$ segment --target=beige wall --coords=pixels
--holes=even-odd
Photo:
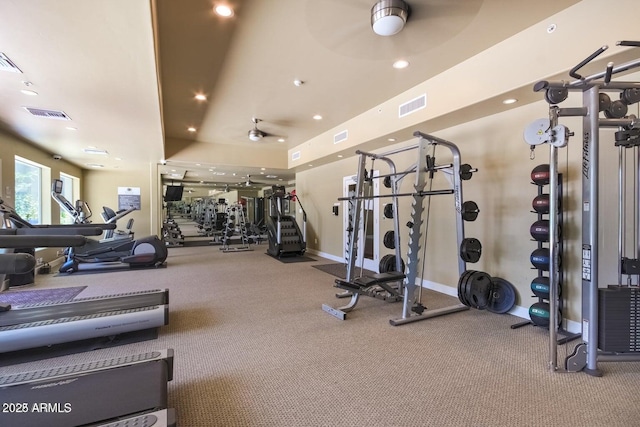
[[[95,170],[86,170],[84,176],[84,186],[83,197],[89,204],[94,213],[94,222],[102,222],[100,215],[103,206],[107,206],[116,211],[118,210],[118,187],[135,187],[140,188],[141,198],[141,210],[133,212],[118,222],[118,227],[123,229],[129,218],[134,218],[134,225],[133,229],[136,237],[141,237],[158,234],[157,225],[161,214],[158,210],[157,196],[162,189],[155,179],[151,178],[157,175],[150,169],[144,170],[113,171]]]

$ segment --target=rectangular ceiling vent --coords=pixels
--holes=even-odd
[[[420,96],[399,106],[399,118],[406,116],[426,107],[426,93]]]
[[[292,153],[292,161],[294,161],[299,160],[301,155],[300,151],[295,151],[297,152]]]
[[[11,61],[4,53],[0,52],[0,70],[11,72],[19,73],[23,72],[18,68],[16,64]]]
[[[344,131],[334,135],[334,144],[337,144],[344,141],[348,139],[348,130],[344,130]]]
[[[23,107],[34,116],[52,119],[61,120],[71,120],[71,118],[65,113],[63,111],[49,110],[27,107]]]

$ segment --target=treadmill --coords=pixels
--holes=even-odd
[[[168,324],[169,289],[162,289],[74,299],[70,301],[53,301],[28,305],[14,306],[0,303],[0,362],[15,363],[118,345],[157,338],[159,328]],[[43,230],[51,234],[57,231],[52,227],[47,229],[0,229],[0,248],[47,246],[54,247],[83,244],[85,237],[78,235],[41,235]],[[30,272],[36,264],[29,254],[0,254],[0,284],[5,274]],[[67,228],[61,228],[58,232],[71,233],[92,231],[89,227],[76,228],[72,226]]]
[[[176,427],[175,410],[168,407],[167,384],[173,377],[173,349],[168,349],[128,356],[73,365],[7,375],[0,377],[0,400],[3,406],[0,411],[0,426],[36,426],[59,427],[82,426],[122,427],[127,426]]]

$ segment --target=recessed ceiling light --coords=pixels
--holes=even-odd
[[[67,130],[75,131],[78,129],[75,127],[66,127]]]
[[[337,155],[338,158],[342,158],[344,156],[342,155]]]
[[[276,141],[281,142],[285,142],[285,139],[283,138],[278,138],[278,140]]]
[[[302,86],[305,83],[301,80],[297,79],[293,81],[294,85],[298,87]]]
[[[196,100],[202,101],[206,101],[207,99],[206,95],[202,94],[196,94],[195,97]]]
[[[557,28],[556,24],[550,24],[547,28],[547,33],[552,34]]]
[[[89,148],[84,148],[83,151],[88,154],[105,155],[109,154],[108,153],[107,151],[103,149],[99,149],[95,147],[87,147]]]
[[[517,99],[513,98],[509,98],[502,101],[502,103],[506,105],[516,103],[517,101]]]
[[[38,94],[37,92],[30,90],[29,90],[24,89],[20,90],[23,94],[31,96],[37,96]]]
[[[308,164],[309,167],[313,167],[313,165],[312,164]]]
[[[398,60],[393,63],[393,68],[398,69],[403,69],[409,66],[409,62],[405,60]]]
[[[85,165],[93,168],[102,168],[105,166],[101,164],[89,163]]]
[[[196,128],[194,127],[189,127],[187,130],[190,132],[196,132]]]
[[[266,170],[266,168],[262,167],[261,169],[262,171]]]
[[[318,114],[317,114],[313,116],[313,119],[316,120],[322,120],[322,116]]]
[[[234,15],[233,9],[229,6],[225,4],[219,4],[215,6],[214,10],[217,15],[224,17],[230,17]]]
[[[119,157],[115,157],[116,162],[117,161],[121,161],[123,159]]]
[[[388,138],[388,142],[394,142],[397,140],[394,138]]]

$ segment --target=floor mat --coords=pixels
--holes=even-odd
[[[0,293],[0,303],[9,304],[16,307],[28,304],[36,304],[46,302],[64,302],[73,300],[78,294],[88,286],[79,286],[77,287],[57,288],[49,289],[27,290],[11,290],[6,292]]]
[[[271,257],[283,263],[293,263],[306,262],[315,261],[317,260],[306,256],[290,256],[288,257],[281,257],[277,258],[275,257]],[[270,256],[272,256],[267,253],[265,253],[266,255]]]

